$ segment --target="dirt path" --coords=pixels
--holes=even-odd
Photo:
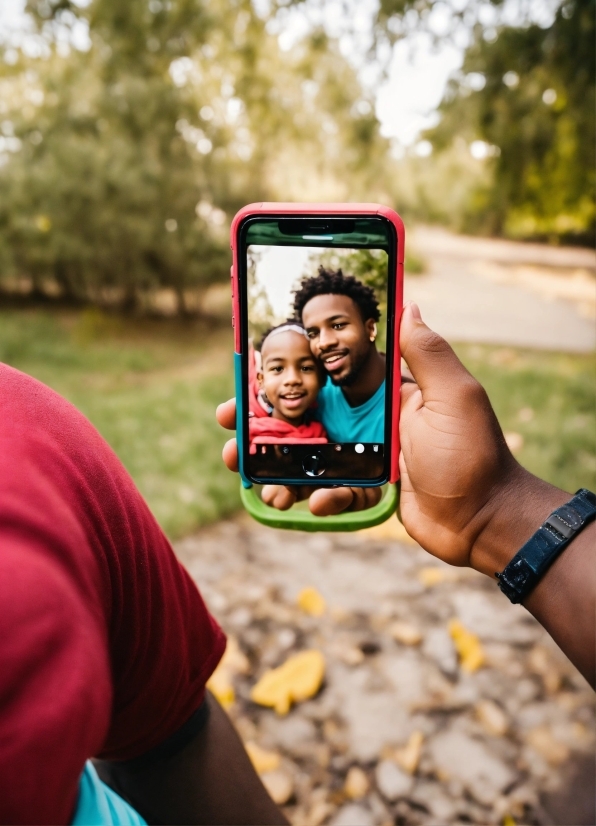
[[[510,605],[493,584],[475,572],[448,569],[408,540],[396,519],[362,534],[311,535],[265,529],[244,516],[208,529],[177,544],[177,551],[199,585],[210,608],[232,639],[229,668],[237,700],[229,710],[244,740],[271,752],[279,765],[263,775],[296,826],[387,826],[394,824],[435,826],[463,822],[483,824],[593,824],[594,695],[525,609]],[[295,652],[315,648],[323,653],[326,663],[325,683],[316,697],[281,716],[250,701],[249,690],[267,668],[278,666]],[[478,637],[485,662],[470,674],[463,668],[448,629],[453,618]],[[309,616],[295,603],[299,591],[313,585],[327,601],[322,617]]]
[[[458,236],[438,228],[418,227],[408,234],[407,241],[427,261],[428,269],[425,275],[405,277],[405,295],[418,303],[428,324],[449,340],[499,344],[574,352],[589,352],[596,346],[596,255],[592,250]]]

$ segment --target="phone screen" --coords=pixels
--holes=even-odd
[[[243,369],[245,466],[252,481],[323,484],[383,484],[387,479],[394,320],[394,280],[397,241],[393,225],[382,217],[249,218],[240,230],[239,279],[244,288],[244,365]]]

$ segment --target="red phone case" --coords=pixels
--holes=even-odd
[[[241,317],[239,299],[237,236],[238,230],[243,220],[253,215],[264,216],[296,215],[305,216],[327,216],[349,215],[368,216],[381,215],[392,223],[396,231],[398,242],[396,269],[395,276],[396,282],[394,311],[396,320],[393,350],[394,379],[392,385],[390,444],[390,471],[389,482],[394,483],[399,479],[399,424],[401,389],[401,356],[399,344],[399,329],[403,305],[403,277],[405,238],[405,231],[402,219],[395,211],[387,207],[372,203],[293,203],[263,202],[246,205],[237,212],[231,224],[230,242],[233,254],[233,264],[231,270],[232,299],[233,305],[232,325],[234,329],[235,352],[241,355]]]

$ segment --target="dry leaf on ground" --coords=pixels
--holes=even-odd
[[[485,656],[479,638],[474,634],[465,628],[459,620],[453,619],[449,622],[449,632],[452,638],[460,659],[460,665],[463,670],[472,673],[479,669],[484,664]]]
[[[304,588],[298,595],[297,600],[298,606],[306,613],[312,616],[319,617],[325,613],[326,607],[326,602],[322,595],[313,587]]]
[[[250,698],[257,704],[274,708],[277,713],[281,715],[287,714],[292,704],[311,698],[317,693],[322,683],[325,672],[325,662],[322,652],[315,650],[309,650],[292,656],[283,664],[277,668],[266,672],[263,676],[255,685],[251,691]]]

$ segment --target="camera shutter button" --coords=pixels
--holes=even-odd
[[[319,451],[316,451],[308,454],[303,458],[302,465],[304,471],[307,476],[314,477],[319,477],[326,471],[326,465]]]

